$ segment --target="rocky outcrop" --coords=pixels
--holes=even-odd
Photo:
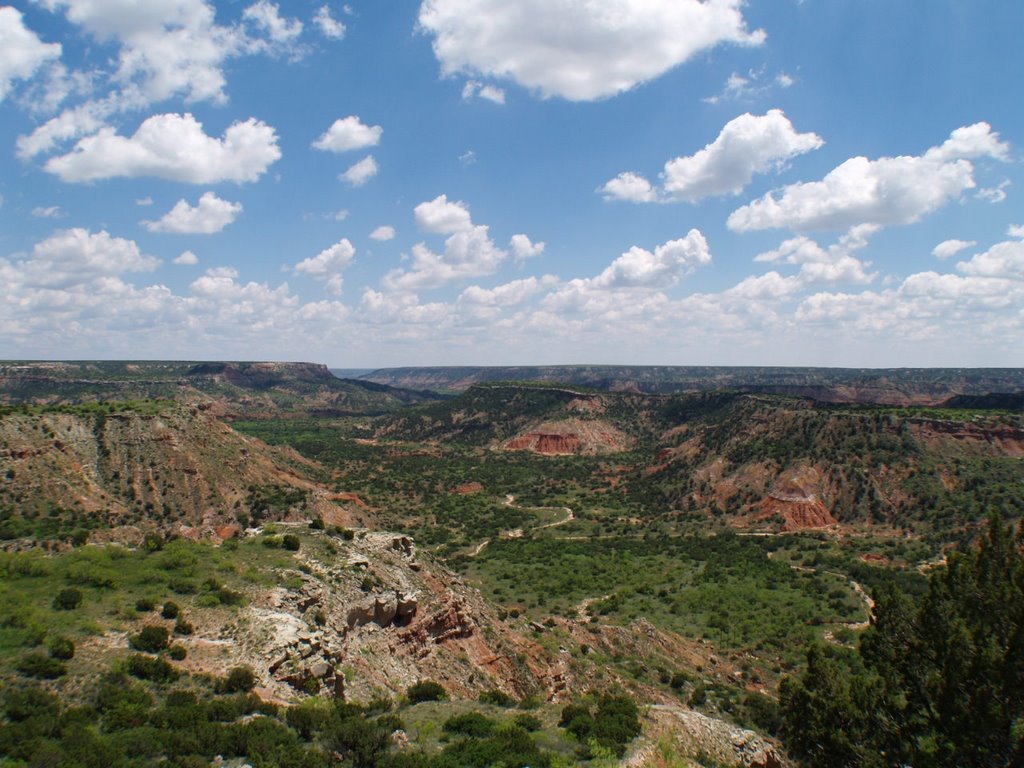
[[[572,418],[554,422],[545,422],[506,440],[501,446],[504,450],[515,451],[528,451],[539,454],[552,456],[575,455],[595,455],[612,453],[628,450],[635,442],[622,431],[603,421]]]
[[[693,759],[700,758],[702,766],[708,758],[716,764],[742,766],[746,768],[784,768],[787,764],[777,746],[754,732],[692,710],[672,705],[656,705],[650,708],[648,715],[650,722],[646,730],[646,738],[636,745],[623,764],[629,768],[657,765],[658,741],[669,741],[682,756]]]
[[[782,531],[792,531],[825,528],[839,524],[821,499],[822,478],[816,468],[808,466],[798,466],[779,476],[768,493],[767,497],[761,502],[760,519],[778,519],[782,521]]]
[[[416,595],[404,595],[396,591],[392,594],[379,596],[351,607],[346,616],[346,627],[351,630],[372,622],[383,628],[408,625],[416,614],[418,606]]]
[[[986,454],[1016,457],[1024,457],[1024,431],[1007,425],[988,425],[974,424],[963,421],[949,421],[937,419],[916,419],[907,419],[911,430],[915,438],[926,445],[935,446],[950,444],[968,447]]]
[[[544,455],[573,455],[580,452],[581,441],[578,435],[572,434],[561,434],[536,431],[512,439],[505,444],[505,449],[513,451],[528,451]]]
[[[547,688],[548,678],[535,672],[526,658],[536,658],[538,671],[551,668],[541,649],[526,648],[522,638],[498,618],[480,595],[437,564],[418,562],[414,540],[406,535],[361,530],[350,540],[330,536],[329,547],[304,546],[298,555],[304,569],[286,574],[294,586],[277,588],[255,597],[226,628],[222,622],[200,629],[187,642],[189,654],[186,662],[194,671],[221,674],[227,656],[233,664],[248,663],[260,675],[262,695],[284,703],[308,694],[325,693],[362,702],[386,692],[395,697],[419,679],[438,680],[453,697],[476,697],[481,691],[498,688],[517,698]],[[322,559],[321,551],[332,551],[330,561]]]

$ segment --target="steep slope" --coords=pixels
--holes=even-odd
[[[725,515],[734,525],[768,531],[865,525],[890,534],[905,528],[954,530],[983,520],[988,507],[1006,508],[1011,515],[1024,504],[1024,415],[997,409],[899,407],[827,404],[812,399],[726,391],[671,395],[600,392],[566,386],[521,383],[476,385],[450,401],[415,408],[374,422],[378,440],[429,443],[442,454],[446,447],[530,452],[544,456],[594,456],[592,486],[614,494],[620,505],[673,519]],[[600,457],[616,457],[614,465],[601,466]]]
[[[846,408],[787,398],[739,395],[715,418],[686,419],[663,435],[659,460],[633,479],[635,490],[654,489],[661,502],[678,510],[728,512],[738,524],[785,530],[850,525],[872,525],[891,530],[922,525],[951,529],[982,521],[989,506],[1005,509],[1008,515],[1019,515],[1024,494],[1024,417],[1003,412],[903,410],[865,407]]]
[[[611,453],[630,449],[642,438],[651,437],[655,428],[652,421],[659,418],[655,405],[660,398],[626,393],[604,393],[580,388],[522,383],[475,385],[454,399],[413,409],[379,420],[376,427],[378,437],[498,448],[511,451],[525,450],[548,455],[595,454]]]
[[[132,526],[124,535],[137,540],[145,529],[204,536],[227,536],[254,520],[300,514],[305,518],[318,514],[338,522],[358,516],[335,504],[315,479],[323,470],[289,449],[273,448],[237,433],[203,409],[164,402],[142,402],[117,406],[78,406],[42,408],[10,408],[0,412],[0,509],[4,518],[3,538],[66,538],[76,531]]]
[[[383,692],[396,697],[419,679],[438,680],[453,698],[475,698],[481,691],[499,689],[517,698],[536,692],[555,695],[555,681],[550,678],[553,658],[500,619],[479,593],[436,562],[420,560],[412,540],[399,534],[361,530],[348,540],[311,530],[304,526],[281,524],[278,530],[296,533],[303,543],[289,568],[280,571],[273,588],[245,587],[246,604],[225,621],[225,611],[191,611],[196,632],[182,641],[189,649],[186,667],[194,672],[217,674],[226,654],[236,663],[247,663],[257,672],[263,697],[284,701],[321,690],[350,701],[369,701]],[[251,548],[257,541],[241,542]]]

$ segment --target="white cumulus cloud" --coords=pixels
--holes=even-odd
[[[56,219],[60,218],[64,215],[59,206],[39,206],[32,209],[31,215],[37,218],[41,218]]]
[[[232,124],[220,139],[205,134],[202,125],[190,113],[154,115],[145,120],[132,137],[121,136],[109,127],[80,140],[70,153],[47,160],[44,169],[67,182],[89,182],[108,178],[149,176],[196,184],[206,184],[227,181],[240,183],[256,181],[281,155],[274,129],[254,118]]]
[[[292,43],[302,34],[303,24],[297,19],[286,19],[281,16],[279,6],[267,0],[259,0],[244,10],[243,18],[251,22],[264,32],[271,43],[278,45],[287,45]]]
[[[634,246],[615,260],[600,274],[591,281],[593,285],[600,288],[622,288],[627,287],[662,288],[676,283],[681,277],[697,268],[711,263],[711,253],[706,239],[698,229],[691,229],[684,238],[669,241],[656,247],[652,252],[638,246]]]
[[[189,205],[185,199],[179,200],[171,210],[157,221],[144,221],[143,225],[151,232],[159,232],[185,234],[213,234],[221,231],[236,219],[243,209],[241,204],[221,199],[214,192],[210,191],[202,195],[195,207]]]
[[[316,149],[338,153],[375,146],[379,144],[383,131],[382,126],[369,126],[364,124],[358,116],[352,115],[335,121],[312,145]]]
[[[114,237],[104,230],[94,234],[84,228],[74,228],[56,232],[48,238],[35,245],[30,258],[21,265],[21,282],[28,285],[51,288],[63,288],[129,272],[142,272],[154,270],[160,264],[158,259],[143,254],[134,241]]]
[[[618,200],[638,203],[659,201],[658,192],[648,180],[642,176],[633,172],[624,172],[609,181],[599,190],[606,200]]]
[[[391,241],[396,236],[395,228],[389,225],[382,225],[372,231],[369,236],[372,239],[378,241]]]
[[[68,21],[80,27],[102,42],[118,43],[117,71],[113,79],[121,85],[123,96],[133,101],[154,102],[182,93],[194,101],[223,101],[225,80],[221,66],[228,57],[240,53],[244,47],[244,37],[238,30],[215,24],[215,8],[204,0],[148,0],[144,4],[120,0],[40,0],[50,10],[64,9]]]
[[[921,156],[883,157],[873,161],[863,157],[851,158],[827,174],[822,181],[795,183],[733,211],[727,225],[736,232],[784,227],[799,231],[845,229],[865,222],[881,226],[913,223],[975,187],[971,158],[986,156],[1001,160],[1007,156],[1008,148],[985,122],[955,130],[944,144],[930,149]]]
[[[1000,278],[1019,280],[1024,280],[1024,241],[1018,240],[1000,242],[984,252],[974,255],[970,260],[957,263],[957,270],[964,274],[977,277]]]
[[[442,194],[432,200],[421,203],[415,207],[414,214],[418,227],[428,233],[447,235],[443,253],[436,253],[424,243],[417,243],[412,250],[412,262],[409,268],[392,270],[384,276],[383,285],[388,291],[407,292],[436,288],[451,282],[493,274],[508,257],[508,252],[496,245],[489,235],[489,226],[473,223],[468,206],[463,201],[449,201],[446,195]],[[514,235],[510,244],[519,259],[529,251],[537,255],[544,244],[533,244],[526,235]]]
[[[462,98],[465,100],[470,100],[474,98],[480,98],[501,105],[505,104],[506,96],[505,90],[491,84],[483,84],[475,80],[470,80],[465,83],[462,92]]]
[[[791,87],[795,81],[791,76],[785,73],[779,73],[773,78],[765,78],[765,69],[750,70],[745,76],[735,72],[729,76],[723,89],[719,94],[703,99],[706,103],[717,104],[725,101],[746,100],[763,97],[776,88],[783,89]]]
[[[940,259],[947,259],[965,249],[976,245],[977,241],[966,241],[958,239],[950,239],[942,242],[935,246],[932,251],[932,255]]]
[[[323,5],[318,10],[314,18],[315,23],[325,37],[336,40],[344,38],[346,27],[341,21],[334,19],[327,5]]]
[[[423,230],[427,232],[442,234],[449,234],[469,229],[472,225],[470,212],[467,205],[461,201],[450,202],[446,195],[442,194],[433,200],[421,203],[415,207],[414,214],[417,225]]]
[[[979,189],[976,193],[976,197],[994,204],[1003,203],[1008,197],[1007,189],[1013,184],[1009,179],[1005,179],[997,185],[998,186]]]
[[[754,258],[756,262],[781,263],[800,266],[799,272],[792,280],[792,289],[818,283],[855,283],[864,284],[872,282],[876,275],[866,271],[871,266],[853,255],[857,251],[867,247],[869,237],[879,229],[873,225],[859,225],[840,237],[838,242],[824,249],[817,242],[803,235],[784,241],[777,249],[760,254]]]
[[[533,243],[527,235],[523,234],[515,234],[510,239],[510,245],[513,257],[515,261],[519,262],[540,256],[544,251],[546,246],[544,242]]]
[[[743,114],[727,123],[715,140],[693,155],[674,158],[666,163],[662,174],[663,186],[660,196],[692,202],[708,197],[740,193],[754,177],[780,167],[793,158],[821,147],[825,143],[816,133],[798,133],[781,110],[771,110],[762,116]],[[653,202],[659,198],[659,194],[647,180],[638,174],[626,172],[608,182],[601,190],[606,199],[617,199],[635,202]]]
[[[355,248],[347,238],[342,239],[313,257],[308,258],[294,265],[293,271],[298,274],[302,274],[324,283],[330,292],[337,295],[341,293],[343,285],[342,273],[353,261],[355,254]]]
[[[301,31],[301,22],[282,18],[275,4],[260,0],[244,10],[240,22],[226,25],[216,23],[217,10],[209,0],[147,0],[141,3],[124,0],[35,0],[51,12],[63,12],[66,19],[94,42],[113,49],[109,58],[87,70],[67,72],[62,65],[55,64],[42,102],[52,108],[69,95],[88,95],[89,99],[69,107],[18,140],[18,153],[23,159],[53,151],[57,146],[97,132],[116,115],[145,109],[154,103],[181,96],[188,103],[210,101],[219,104],[227,103],[225,65],[232,58],[262,53],[274,54],[286,52],[296,57],[303,52],[296,39]]]
[[[61,58],[62,46],[57,43],[45,43],[32,31],[25,26],[21,12],[12,7],[0,7],[0,102],[9,93],[15,80],[25,80],[31,78],[45,63]]]
[[[174,264],[182,266],[192,266],[198,264],[198,257],[191,251],[185,251],[172,260]]]
[[[464,74],[512,80],[544,97],[556,96],[579,102],[612,96],[658,76],[698,54],[722,43],[758,45],[766,38],[762,31],[748,32],[741,12],[742,0],[587,0],[519,0],[424,0],[419,10],[419,26],[434,37],[433,48],[445,75]]]
[[[352,165],[343,173],[338,177],[353,187],[361,187],[378,173],[378,166],[376,161],[372,155],[370,155]]]

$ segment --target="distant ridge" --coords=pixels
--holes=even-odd
[[[177,361],[0,361],[0,404],[66,404],[143,399],[162,399],[212,406],[217,415],[245,417],[296,415],[318,415],[322,416],[385,413],[410,404],[439,399],[437,395],[413,392],[366,380],[339,379],[323,364],[298,362]]]
[[[1024,368],[907,368],[885,369],[848,368],[569,365],[565,366],[457,367],[409,367],[380,369],[359,378],[401,388],[442,392],[461,392],[475,384],[511,380],[547,382],[591,387],[611,391],[630,391],[654,394],[730,389],[748,392],[808,397],[823,402],[938,406],[957,396],[1014,395],[1024,393]]]

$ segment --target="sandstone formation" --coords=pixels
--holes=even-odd
[[[511,451],[528,451],[544,455],[556,456],[573,455],[594,455],[619,452],[631,448],[634,442],[630,437],[605,421],[569,418],[564,420],[544,422],[521,433],[502,443],[501,448]]]
[[[6,480],[0,490],[0,504],[22,509],[29,499],[36,511],[45,513],[54,508],[79,515],[115,532],[106,536],[135,545],[147,530],[194,538],[221,540],[237,534],[252,514],[261,514],[269,519],[322,517],[335,525],[352,525],[369,519],[365,510],[334,500],[308,477],[315,465],[290,449],[272,447],[237,432],[202,409],[168,404],[153,412],[127,409],[110,413],[13,413],[0,418],[0,471]],[[279,508],[250,508],[260,489],[278,489],[297,500]]]
[[[635,746],[623,763],[627,768],[638,768],[655,764],[658,740],[668,741],[683,757],[702,760],[696,765],[705,765],[708,757],[718,765],[734,765],[746,768],[782,768],[786,765],[776,745],[752,731],[738,727],[696,711],[672,705],[654,705],[647,714],[650,721],[645,738]]]
[[[761,519],[774,518],[781,518],[783,522],[782,530],[786,532],[829,527],[838,523],[823,502],[820,494],[821,476],[817,469],[807,466],[798,466],[779,476],[765,499],[761,503]]]
[[[478,593],[441,567],[419,562],[413,541],[405,535],[361,530],[351,542],[320,534],[340,551],[330,562],[300,552],[306,572],[295,571],[291,577],[302,586],[280,587],[253,595],[252,601],[227,625],[199,627],[195,635],[182,641],[190,648],[186,664],[199,671],[215,671],[225,657],[252,666],[259,676],[261,693],[270,699],[287,702],[306,694],[327,693],[350,700],[366,701],[383,692],[396,697],[420,678],[439,681],[453,697],[474,697],[484,690],[500,689],[517,698],[539,691],[547,695],[547,680],[542,672],[551,666],[541,649],[533,647],[496,617]]]

